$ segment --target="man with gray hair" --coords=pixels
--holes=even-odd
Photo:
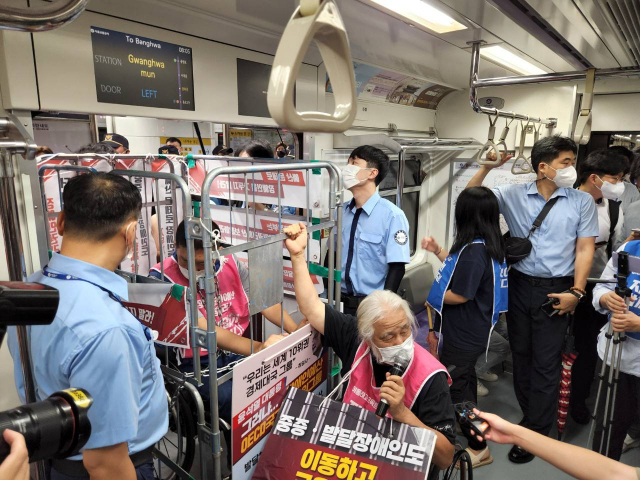
[[[305,249],[307,245],[307,227],[301,223],[287,227],[284,231],[289,237],[285,243],[292,260],[295,293],[300,311],[314,328],[324,335],[325,345],[332,348],[341,360],[345,369],[350,370],[350,376],[343,401],[374,411],[382,398],[389,404],[388,416],[400,422],[434,431],[437,437],[432,462],[435,466],[429,478],[437,478],[437,470],[447,468],[452,462],[455,437],[455,417],[449,391],[449,377],[445,367],[413,340],[416,323],[415,318],[407,302],[391,291],[376,290],[369,294],[360,304],[357,310],[357,317],[341,313],[326,305],[319,299],[309,274],[305,258]],[[390,375],[396,355],[403,350],[412,359],[403,376]]]

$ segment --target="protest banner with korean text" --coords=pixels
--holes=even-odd
[[[281,480],[288,479],[311,480],[386,480],[390,479],[423,480],[428,477],[436,438],[435,432],[377,417],[372,411],[330,400],[292,387],[287,393],[277,418],[275,427],[269,436],[253,477],[254,480]]]
[[[181,286],[168,283],[129,283],[128,288],[128,300],[122,304],[145,326],[157,333],[156,343],[182,348],[189,348],[189,313],[186,302],[186,288]]]
[[[326,394],[327,362],[327,354],[323,352],[321,336],[318,332],[307,325],[269,348],[250,357],[234,367],[233,373],[232,414],[232,449],[233,479],[238,480],[250,479],[257,464],[268,434],[272,430],[277,413],[287,388],[291,386],[321,394]]]
[[[240,201],[245,201],[245,186],[250,202],[269,204],[278,204],[278,196],[280,195],[282,206],[289,206],[299,208],[307,208],[307,194],[309,195],[308,202],[310,209],[321,207],[322,182],[321,184],[321,172],[314,173],[310,170],[289,170],[278,172],[259,172],[246,175],[246,186],[244,175],[220,175],[213,181],[210,191],[210,196],[227,200]],[[196,160],[194,165],[189,170],[189,185],[193,193],[200,194],[202,184],[207,173],[216,168],[226,166],[251,166],[248,162],[217,160]],[[278,192],[278,176],[280,180],[280,188]],[[274,165],[279,164],[274,158]]]

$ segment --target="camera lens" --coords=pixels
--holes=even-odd
[[[30,462],[54,458],[66,458],[76,454],[87,442],[91,433],[91,427],[87,412],[93,402],[92,397],[84,389],[68,389],[53,394],[44,401],[26,405],[4,412],[0,412],[0,462],[2,462],[10,452],[10,448],[2,438],[2,432],[7,429],[21,433],[25,438]]]

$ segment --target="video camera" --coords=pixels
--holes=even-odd
[[[52,394],[44,401],[21,406],[12,410],[0,412],[0,464],[8,455],[11,449],[4,440],[2,434],[6,428],[20,433],[24,436],[31,462],[54,458],[66,458],[76,454],[87,442],[91,433],[91,427],[87,413],[93,402],[92,397],[85,390],[72,388]],[[59,293],[55,288],[35,283],[11,282],[0,282],[0,348],[8,326],[49,325],[54,319],[59,305]]]

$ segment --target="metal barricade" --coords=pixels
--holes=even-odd
[[[323,237],[327,242],[328,268],[323,270],[328,278],[327,299],[329,305],[337,308],[340,303],[340,267],[335,265],[335,260],[341,258],[342,184],[340,171],[330,162],[277,161],[270,159],[207,156],[203,155],[182,157],[147,155],[60,154],[42,158],[44,162],[52,159],[69,161],[64,165],[43,164],[39,171],[44,208],[43,217],[49,248],[51,244],[49,220],[59,212],[49,211],[44,183],[46,172],[56,172],[60,211],[63,207],[62,192],[65,183],[62,177],[66,171],[72,175],[85,172],[95,172],[99,169],[81,164],[93,161],[106,161],[108,166],[100,165],[100,170],[124,176],[135,184],[141,184],[134,179],[150,179],[153,183],[150,193],[147,184],[142,183],[143,203],[141,217],[155,208],[157,214],[163,208],[173,208],[175,228],[181,219],[176,215],[180,213],[184,219],[188,258],[189,287],[187,291],[190,317],[190,342],[194,352],[194,371],[193,376],[162,366],[167,381],[180,383],[192,399],[196,411],[200,458],[201,478],[221,479],[221,447],[218,408],[218,386],[232,379],[232,371],[218,378],[216,357],[217,347],[215,307],[215,274],[213,262],[205,262],[205,276],[197,279],[195,264],[195,239],[202,239],[206,258],[215,258],[247,251],[254,273],[249,275],[249,298],[258,294],[251,290],[251,279],[260,273],[260,252],[267,252],[261,259],[278,257],[281,265],[283,260],[282,243],[286,236],[282,231],[283,223],[306,222],[310,236],[316,236],[321,252]],[[209,192],[216,178],[227,176],[230,186],[233,176],[242,176],[243,191],[241,206],[229,188],[227,206],[214,206],[206,194],[202,196],[200,219],[194,214],[191,191],[196,189],[189,170],[193,161],[220,162],[211,169],[207,169],[199,192]],[[245,217],[246,242],[222,248],[215,248],[216,241],[211,230],[212,210],[228,210],[232,230],[234,213]],[[284,173],[294,171],[304,176],[306,189],[304,205],[298,208],[295,215],[282,213],[282,182]],[[255,207],[259,205],[260,197],[256,195],[256,175],[268,172],[276,176],[277,208],[275,212],[269,211],[258,212]],[[312,218],[312,210],[321,206],[312,200],[309,186],[311,175],[325,169],[329,176],[329,190],[326,194],[329,216],[322,218]],[[209,426],[205,421],[205,410],[203,400],[195,387],[202,386],[200,347],[208,349],[209,376],[218,380],[210,381],[209,404],[211,420]],[[277,219],[278,232],[263,238],[257,238],[255,227],[257,214]],[[199,312],[197,298],[199,282],[205,292],[208,327],[205,331],[198,327]],[[181,478],[188,473],[160,451],[156,456]],[[142,160],[143,170],[116,169],[118,162]],[[147,275],[148,271],[141,271],[137,257],[132,272],[125,272],[134,283],[137,275]],[[158,244],[162,276],[164,272],[162,264],[165,257],[164,242],[161,238]],[[169,172],[154,171],[153,162],[166,161]],[[250,317],[251,348],[253,352],[255,313]],[[162,238],[162,215],[158,215],[158,235]],[[208,458],[214,464],[213,478],[207,470]],[[170,191],[168,196],[161,193],[161,180]],[[319,264],[321,259],[313,263],[307,248],[307,264]],[[329,353],[329,370],[334,362],[333,352]],[[284,290],[269,295],[278,294],[282,306]],[[284,319],[281,313],[280,329],[284,331]],[[151,235],[146,233],[146,242],[153,242]],[[179,164],[180,175],[174,173]],[[183,203],[178,213],[179,199]]]
[[[248,207],[250,198],[255,199],[256,182],[254,177],[252,184],[252,197],[249,196],[248,175],[266,172],[276,172],[277,178],[278,206],[281,207],[281,172],[301,170],[324,169],[328,172],[330,181],[328,206],[336,212],[320,223],[307,226],[310,233],[329,229],[328,244],[329,265],[328,276],[328,299],[330,306],[338,307],[340,299],[340,281],[334,277],[335,258],[341,258],[341,240],[335,237],[337,229],[339,237],[341,231],[342,217],[341,201],[342,191],[340,171],[332,164],[328,162],[301,163],[292,163],[218,167],[208,172],[202,185],[201,192],[210,192],[214,180],[220,176],[242,175],[244,190],[244,205]],[[211,204],[207,201],[202,201],[201,219],[192,218],[186,226],[189,243],[195,238],[201,238],[203,243],[205,258],[220,259],[224,256],[246,251],[249,256],[249,297],[255,296],[251,286],[251,279],[262,272],[252,274],[251,263],[258,264],[257,272],[268,257],[280,260],[280,272],[276,270],[278,276],[282,270],[282,243],[288,236],[282,232],[262,239],[250,240],[249,225],[249,214],[252,209],[255,227],[256,209],[245,208],[247,243],[220,249],[218,245],[220,239],[212,229]],[[217,339],[216,335],[217,275],[213,262],[207,260],[205,267],[204,287],[206,296],[207,332],[197,329],[201,340],[197,345],[207,348],[209,360],[209,378],[217,378]],[[212,436],[212,453],[214,464],[214,479],[221,478],[221,454],[218,407],[218,386],[233,377],[231,372],[215,382],[210,381],[210,400]],[[264,304],[269,304],[275,298],[267,292]],[[278,224],[282,228],[282,211],[278,208]],[[194,363],[199,363],[199,353],[197,348],[194,352]],[[280,305],[285,294],[280,288]],[[261,257],[259,252],[263,249],[267,253]],[[331,357],[329,365],[334,363]],[[254,322],[250,318],[250,325]]]

